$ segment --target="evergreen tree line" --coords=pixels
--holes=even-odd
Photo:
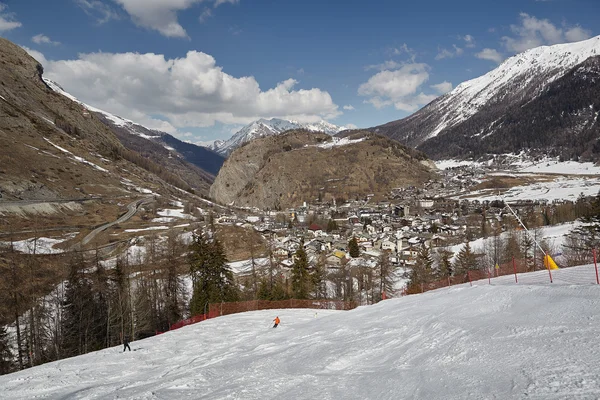
[[[186,315],[185,292],[181,275],[186,263],[182,256],[185,248],[177,236],[172,234],[162,241],[154,237],[147,240],[144,255],[138,258],[125,255],[117,258],[114,265],[108,267],[100,259],[98,252],[72,252],[64,256],[63,264],[67,272],[64,277],[56,275],[51,290],[46,289],[51,285],[42,286],[40,276],[52,272],[35,263],[28,264],[28,259],[37,260],[32,256],[22,255],[9,246],[0,250],[0,280],[2,284],[4,306],[0,324],[0,373],[4,374],[16,370],[117,345],[125,338],[132,340],[143,338],[169,329],[170,325],[180,320]],[[9,335],[8,329],[15,332]]]

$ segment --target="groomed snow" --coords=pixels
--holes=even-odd
[[[151,338],[131,343],[132,352],[122,353],[120,346],[40,366],[0,377],[0,399],[116,399],[175,399],[192,398],[215,399],[511,399],[594,399],[600,397],[600,353],[596,346],[599,328],[600,285],[515,285],[499,281],[493,285],[481,282],[472,287],[459,286],[391,300],[349,311],[293,309],[250,312],[217,318]],[[281,326],[272,330],[271,321],[277,314],[281,319]]]

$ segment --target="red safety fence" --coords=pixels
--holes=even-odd
[[[209,313],[214,313],[218,315],[226,315],[243,312],[260,310],[275,309],[300,308],[319,309],[349,310],[354,308],[358,305],[354,302],[348,302],[333,300],[307,300],[290,299],[286,300],[274,301],[261,300],[257,300],[241,302],[221,303],[209,304]]]
[[[537,268],[524,260],[513,259],[511,262],[479,269],[472,269],[463,274],[455,275],[438,280],[409,286],[403,291],[402,295],[418,294],[428,291],[456,285],[470,283],[472,286],[474,282],[492,284],[564,284],[577,285],[600,284],[596,254],[596,250],[592,250],[594,263],[590,264],[570,267],[563,267],[554,270]]]
[[[207,313],[209,314],[205,314],[197,315],[192,317],[178,322],[170,326],[170,330],[173,330],[181,328],[181,327],[197,323],[203,321],[207,319],[216,317],[218,315],[211,315],[211,313]]]
[[[220,316],[243,312],[260,310],[275,309],[298,308],[323,309],[348,310],[355,308],[357,305],[353,302],[348,302],[332,300],[305,300],[290,299],[286,300],[276,301],[259,300],[240,302],[213,303],[209,305],[209,310],[207,314],[197,315],[187,319],[178,322],[170,326],[170,330],[174,330],[189,325]]]

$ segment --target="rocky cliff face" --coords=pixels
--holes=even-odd
[[[305,131],[292,131],[287,134],[255,140],[234,151],[224,164],[210,190],[211,197],[220,203],[265,209],[277,209],[296,206],[305,201],[312,202],[319,199],[326,201],[333,199],[361,197],[371,194],[382,199],[392,188],[414,185],[418,186],[436,175],[424,154],[385,138],[365,132],[358,132],[344,138],[337,138],[324,134]]]

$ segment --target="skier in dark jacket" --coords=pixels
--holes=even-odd
[[[123,343],[124,347],[123,352],[124,352],[128,349],[130,352],[131,350],[131,349],[129,345],[129,337],[127,336],[122,336],[123,338]]]

